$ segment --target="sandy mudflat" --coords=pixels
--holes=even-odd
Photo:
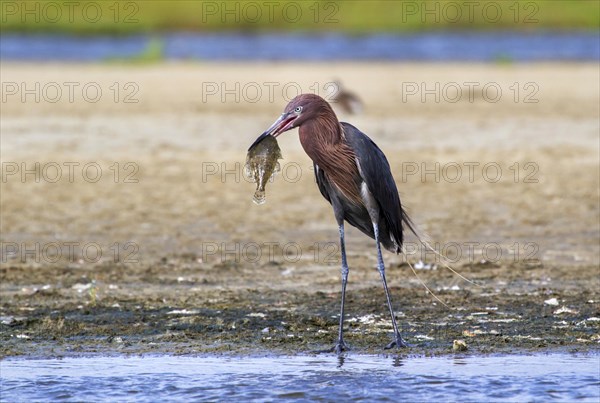
[[[406,265],[404,257],[385,254],[395,310],[414,354],[450,352],[453,339],[464,338],[476,353],[525,349],[599,350],[600,335],[599,74],[596,64],[529,64],[517,65],[348,63],[332,64],[228,64],[86,65],[2,63],[3,92],[1,119],[1,217],[0,326],[1,354],[40,356],[102,352],[308,351],[329,346],[336,335],[339,294],[337,231],[331,211],[314,184],[310,160],[302,151],[295,130],[280,137],[283,172],[268,186],[266,205],[252,204],[253,185],[244,179],[242,170],[247,146],[279,115],[289,97],[299,90],[326,95],[326,83],[338,77],[364,100],[366,110],[359,116],[338,115],[366,132],[387,153],[404,203],[420,226],[430,234],[434,246],[454,260],[453,267],[483,286],[466,284],[439,265],[409,238],[410,262],[426,261],[418,276],[451,308],[445,308],[428,294]],[[356,351],[381,352],[389,337],[389,322],[375,262],[374,242],[350,228],[347,239],[350,264],[347,341]]]

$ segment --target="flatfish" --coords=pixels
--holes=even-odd
[[[256,184],[256,190],[253,199],[254,203],[261,205],[266,202],[266,196],[265,187],[268,180],[276,173],[280,171],[280,165],[278,160],[282,158],[281,151],[275,137],[269,135],[259,137],[255,142],[248,150],[245,167],[245,175]]]

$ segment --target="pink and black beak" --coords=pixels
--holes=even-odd
[[[259,143],[265,138],[270,135],[274,137],[278,136],[285,131],[289,130],[293,127],[293,123],[298,117],[298,115],[292,112],[285,112],[263,133],[261,134],[249,148],[249,150],[251,149]]]

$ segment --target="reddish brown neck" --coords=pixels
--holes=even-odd
[[[355,154],[345,140],[341,126],[332,110],[329,114],[325,113],[312,119],[303,122],[299,129],[300,141],[306,153],[324,172],[330,182],[338,188],[351,203],[361,204],[360,187],[360,175],[357,168]]]
[[[326,110],[317,116],[302,123],[299,129],[299,133],[300,141],[306,153],[319,165],[323,165],[321,159],[322,149],[334,147],[342,142],[342,128],[333,111]]]

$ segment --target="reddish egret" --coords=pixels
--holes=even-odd
[[[338,340],[331,350],[339,353],[347,349],[343,336],[343,329],[345,294],[349,270],[346,257],[344,235],[344,220],[376,241],[378,269],[383,284],[394,332],[394,340],[385,347],[407,347],[398,329],[385,276],[385,269],[380,245],[393,253],[401,253],[403,238],[403,222],[414,233],[414,226],[402,208],[396,185],[388,162],[384,154],[370,138],[355,127],[345,122],[340,123],[329,103],[319,96],[311,94],[301,94],[289,102],[281,116],[258,138],[257,142],[270,135],[276,137],[288,130],[298,127],[300,141],[306,153],[313,160],[317,184],[322,195],[332,205],[339,229],[341,258],[342,291]]]

